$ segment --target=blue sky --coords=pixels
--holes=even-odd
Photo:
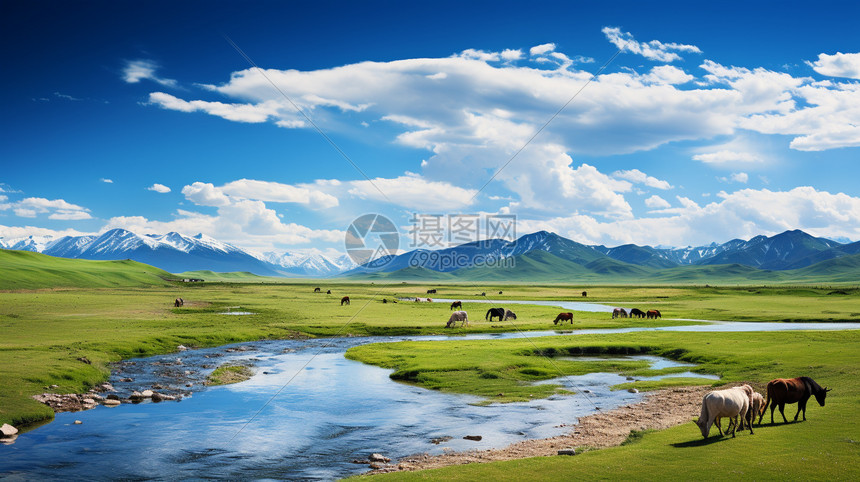
[[[694,245],[796,229],[841,240],[860,240],[860,189],[857,184],[860,149],[860,7],[854,2],[621,2],[370,2],[85,2],[2,2],[0,16],[3,57],[0,163],[0,236],[8,239],[31,235],[92,234],[119,227],[141,233],[198,232],[256,251],[342,251],[344,234],[352,219],[364,213],[384,213],[406,232],[414,214],[516,215],[518,235],[545,228],[580,242],[606,244]],[[232,40],[260,69],[255,68],[230,44]]]

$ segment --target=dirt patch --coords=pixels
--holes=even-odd
[[[699,415],[703,397],[712,387],[679,387],[650,392],[643,401],[605,412],[601,412],[581,418],[570,433],[550,438],[522,441],[501,449],[479,450],[432,455],[424,454],[406,457],[397,463],[368,472],[372,474],[399,471],[411,471],[474,463],[482,463],[542,456],[556,456],[559,450],[581,447],[602,448],[619,445],[626,440],[631,431],[660,430],[688,422]],[[691,436],[700,434],[691,424]],[[666,410],[667,405],[673,409]]]

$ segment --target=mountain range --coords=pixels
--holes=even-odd
[[[57,257],[102,260],[129,259],[151,265],[173,273],[202,270],[221,272],[245,271],[262,276],[308,276],[321,277],[334,275],[356,266],[346,255],[333,259],[317,254],[291,253],[270,253],[257,254],[201,234],[188,236],[173,232],[162,235],[140,235],[124,229],[114,229],[97,236],[68,236],[57,238],[46,236],[31,236],[19,239],[0,239],[0,248],[38,252]]]
[[[223,272],[244,271],[263,276],[296,276],[327,277],[341,275],[355,277],[387,277],[401,279],[476,279],[561,280],[576,277],[595,279],[657,278],[670,281],[695,275],[704,277],[720,272],[742,279],[766,279],[775,272],[816,267],[807,271],[825,275],[830,268],[852,276],[860,262],[860,242],[844,244],[825,238],[814,237],[800,230],[787,231],[774,236],[756,236],[749,240],[734,239],[725,243],[683,248],[660,248],[630,244],[614,247],[581,244],[553,233],[542,231],[525,235],[514,241],[496,239],[474,242],[439,250],[416,250],[378,260],[371,266],[357,267],[346,254],[335,259],[318,254],[290,253],[254,253],[204,235],[187,236],[177,233],[140,235],[123,229],[114,229],[97,236],[31,237],[16,239],[0,239],[0,248],[31,251],[59,257],[104,260],[131,259],[175,273],[203,270]]]

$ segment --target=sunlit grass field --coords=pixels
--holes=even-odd
[[[99,262],[48,259],[26,255],[0,260],[0,422],[21,426],[52,418],[52,410],[29,397],[41,392],[80,393],[109,377],[109,361],[175,351],[177,346],[204,347],[251,340],[314,336],[452,334],[690,324],[682,319],[742,321],[860,321],[860,291],[854,286],[614,286],[572,282],[566,284],[461,283],[262,279],[244,274],[203,274],[202,278],[223,282],[185,283],[173,281],[177,276],[129,261]],[[649,375],[641,362],[600,362],[586,366],[560,357],[581,352],[658,354],[699,364],[698,371],[723,376],[721,382],[744,381],[763,383],[774,377],[807,375],[833,388],[826,408],[811,405],[808,423],[766,427],[732,441],[701,441],[695,425],[642,435],[635,443],[576,456],[454,468],[397,477],[484,478],[520,479],[525,478],[728,478],[737,474],[759,478],[856,478],[857,470],[847,462],[860,460],[854,411],[860,404],[858,332],[740,333],[657,333],[651,332],[516,340],[416,342],[363,346],[350,351],[348,356],[394,369],[394,379],[434,389],[476,394],[491,402],[544,397],[558,391],[554,385],[532,385],[533,381],[603,369],[638,375]],[[585,301],[627,308],[660,309],[662,320],[612,319],[608,313],[575,312],[574,325],[554,326],[551,320],[564,309],[545,306],[505,304],[506,300],[550,300]],[[450,313],[449,304],[393,300],[417,296],[461,300],[472,322],[467,328],[444,329]],[[499,305],[519,314],[514,322],[484,321],[486,309]],[[696,381],[677,380],[637,385],[641,389]],[[255,313],[247,316],[222,315],[227,310]],[[187,304],[175,309],[172,301],[181,296]],[[470,303],[471,299],[492,299],[492,304]],[[340,306],[341,296],[350,296],[351,304]],[[827,466],[824,472],[815,472],[814,464]]]

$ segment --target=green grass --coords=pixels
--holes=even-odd
[[[0,279],[0,290],[16,290],[72,287],[81,288],[146,286],[165,286],[170,285],[166,280],[172,277],[170,273],[148,265],[129,260],[119,261],[99,261],[58,258],[31,252],[0,249],[0,268],[2,272]]]
[[[238,383],[247,380],[253,376],[253,372],[251,368],[243,365],[222,365],[214,370],[207,376],[207,385],[215,386]]]
[[[646,333],[533,340],[544,350],[551,347],[561,352],[577,349],[601,349],[612,346],[638,349],[648,345],[653,353],[701,364],[702,370],[723,375],[723,381],[750,381],[760,390],[769,379],[806,375],[833,389],[822,409],[812,398],[808,405],[806,422],[783,424],[777,410],[774,424],[769,423],[769,415],[765,415],[764,424],[755,428],[755,436],[745,432],[734,438],[713,435],[705,440],[692,422],[665,430],[633,433],[623,446],[599,450],[591,450],[576,456],[543,457],[485,464],[475,464],[411,473],[398,473],[380,476],[384,480],[564,480],[572,478],[595,480],[702,480],[706,479],[799,480],[857,480],[860,475],[860,422],[856,416],[860,400],[860,351],[855,348],[860,340],[860,331],[836,332],[811,332],[731,333]],[[502,355],[524,349],[517,340],[494,347]],[[796,405],[788,405],[785,411],[791,421]]]

